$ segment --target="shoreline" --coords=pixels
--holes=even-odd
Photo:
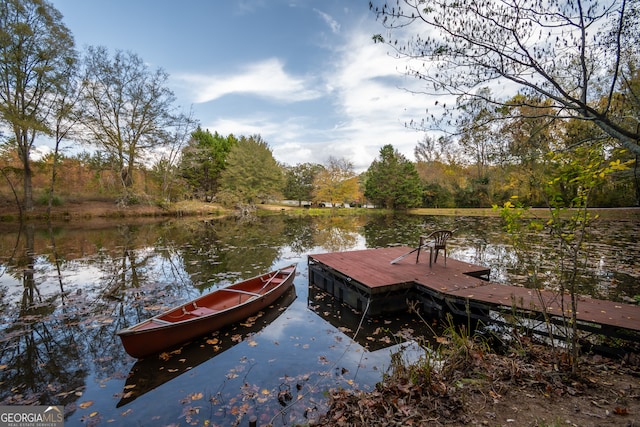
[[[47,214],[47,206],[38,205],[31,211],[24,214],[22,220],[31,221],[84,221],[99,218],[105,219],[171,217],[225,216],[235,212],[217,204],[198,201],[184,201],[163,206],[151,202],[119,207],[115,199],[96,199],[94,200],[80,200],[68,201],[61,205],[52,207],[50,215]],[[280,214],[325,216],[326,215],[356,215],[372,213],[394,212],[384,209],[356,208],[319,208],[305,209],[288,205],[272,204],[258,204],[256,210],[258,215]],[[433,216],[476,216],[487,217],[500,216],[499,211],[489,208],[414,208],[402,212],[414,215]],[[590,208],[589,212],[603,220],[640,220],[640,207],[625,207],[621,208]],[[20,222],[20,212],[15,205],[5,202],[0,205],[0,223]],[[549,218],[549,208],[529,208],[525,216],[529,218]]]

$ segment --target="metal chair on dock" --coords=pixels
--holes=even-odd
[[[416,263],[418,263],[421,248],[429,248],[430,252],[430,268],[433,263],[437,262],[438,252],[443,249],[444,253],[444,264],[446,267],[447,252],[446,243],[455,230],[438,230],[431,233],[427,236],[420,236],[419,244],[416,259]]]

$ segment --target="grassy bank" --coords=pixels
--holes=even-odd
[[[491,208],[421,208],[417,209],[412,209],[407,212],[417,215],[430,215],[453,216],[499,216],[499,212]],[[629,207],[631,208],[593,208],[589,210],[593,215],[597,215],[602,219],[631,219],[640,220],[640,208]],[[550,211],[546,208],[532,208],[528,210],[528,217],[539,217],[546,218],[550,216]]]
[[[296,215],[328,216],[335,215],[356,215],[379,214],[389,214],[394,212],[392,210],[384,209],[354,208],[301,208],[277,205],[259,205],[259,211],[268,212],[278,211],[289,214]],[[418,208],[408,210],[403,212],[414,215],[435,216],[474,216],[489,217],[500,216],[499,211],[489,208]],[[640,208],[632,208],[594,208],[589,210],[593,215],[597,215],[603,219],[611,219],[622,220],[627,219],[636,220],[640,220]],[[549,217],[551,212],[546,208],[531,208],[528,212],[528,216],[532,218],[536,217],[545,218]]]
[[[49,216],[45,205],[37,205],[33,211],[23,213],[24,218],[30,220],[61,220],[68,221],[101,218],[151,217],[214,216],[222,216],[235,213],[233,210],[226,209],[217,204],[191,200],[161,205],[150,201],[142,202],[124,207],[117,204],[116,200],[112,199],[69,200],[58,206],[53,206]],[[282,214],[304,216],[350,216],[380,214],[392,214],[393,210],[383,209],[357,208],[304,208],[275,204],[261,204],[256,206],[256,215],[263,215]],[[499,212],[491,208],[419,208],[401,212],[415,215],[456,216],[499,216]],[[602,219],[625,220],[640,220],[640,208],[595,208],[590,211]],[[0,222],[20,221],[20,210],[12,203],[0,204]],[[529,217],[539,217],[544,218],[549,216],[549,210],[544,208],[533,208],[529,210]]]

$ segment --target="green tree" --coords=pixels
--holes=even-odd
[[[309,201],[313,199],[314,182],[316,175],[323,169],[322,165],[310,163],[305,163],[285,168],[285,182],[284,195],[286,199],[297,200],[300,206],[303,201]]]
[[[559,150],[547,153],[548,161],[556,165],[553,178],[541,184],[547,196],[550,218],[543,223],[538,220],[522,221],[523,207],[509,201],[504,203],[501,214],[506,224],[506,229],[513,237],[516,250],[519,256],[530,253],[520,260],[525,267],[532,287],[536,289],[544,288],[557,290],[559,300],[563,310],[564,330],[572,373],[577,373],[579,351],[577,313],[579,312],[578,283],[580,272],[584,270],[590,257],[586,250],[586,242],[596,219],[589,211],[590,199],[595,189],[601,186],[608,175],[625,169],[629,166],[619,160],[609,161],[603,154],[606,150],[602,142],[592,144],[577,144],[573,150]],[[556,242],[555,249],[535,252],[521,250],[532,246],[532,239],[536,239],[544,228]],[[550,264],[556,266],[552,274],[540,275],[540,266]],[[552,327],[547,316],[548,327]],[[530,231],[535,231],[533,237]]]
[[[424,81],[424,93],[431,95],[445,94],[484,98],[476,89],[491,83],[505,83],[551,100],[549,107],[557,118],[571,117],[592,122],[605,133],[619,141],[629,151],[640,155],[640,126],[618,117],[610,107],[616,91],[621,84],[625,59],[640,43],[640,2],[624,0],[586,0],[575,2],[543,0],[529,0],[517,2],[478,2],[474,0],[447,0],[436,2],[406,0],[380,6],[370,3],[370,8],[390,31],[397,27],[401,38],[408,33],[408,26],[415,27],[416,35],[405,40],[386,39],[381,35],[374,35],[374,42],[384,42],[400,57],[412,59],[406,73]],[[449,125],[454,106],[443,106],[443,114],[434,115],[436,125]],[[637,100],[640,96],[635,87],[632,94]],[[607,102],[594,104],[602,96]],[[505,101],[491,100],[499,105]]]
[[[225,137],[216,132],[212,135],[209,130],[204,130],[199,127],[192,134],[187,146],[182,151],[182,156],[180,166],[181,174],[187,181],[193,192],[201,199],[207,200],[213,197],[218,191],[220,178],[222,173],[225,168],[227,157],[233,146],[237,143],[237,139],[231,134]]]
[[[36,136],[40,133],[51,133],[47,121],[53,107],[51,103],[59,96],[64,88],[70,72],[76,64],[77,56],[72,35],[62,21],[62,14],[49,3],[43,0],[4,0],[0,6],[0,121],[8,125],[13,133],[10,143],[15,147],[23,169],[23,208],[28,211],[33,209],[32,178],[30,155]]]
[[[389,144],[381,148],[379,158],[373,161],[366,173],[364,194],[366,198],[375,204],[390,209],[405,209],[420,206],[422,201],[422,193],[419,175],[413,164]]]
[[[116,160],[126,202],[133,183],[133,170],[144,153],[166,142],[166,132],[175,122],[173,111],[174,94],[166,85],[168,74],[160,69],[152,71],[137,54],[129,52],[116,51],[112,58],[105,47],[88,47],[85,57],[86,75],[84,81],[86,95],[85,102],[86,117],[83,121],[86,132],[85,140],[102,148]]]
[[[221,189],[237,197],[239,202],[251,205],[280,197],[284,181],[282,168],[276,161],[268,144],[258,134],[250,137],[242,136],[233,146],[226,159],[226,166],[221,176]]]

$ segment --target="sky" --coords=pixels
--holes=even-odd
[[[417,80],[404,74],[402,61],[391,57],[387,46],[373,43],[372,35],[386,31],[369,9],[368,0],[181,0],[49,0],[63,14],[63,22],[73,34],[78,50],[82,51],[86,46],[104,46],[112,50],[130,51],[141,57],[153,71],[159,67],[170,75],[167,84],[177,97],[176,105],[186,112],[191,110],[203,129],[224,135],[247,136],[258,134],[268,143],[277,161],[289,165],[309,162],[327,164],[329,157],[349,160],[357,173],[366,170],[385,144],[390,144],[410,160],[414,160],[413,151],[425,134],[406,127],[405,122],[424,119],[426,109],[434,106],[434,99],[409,92],[408,88],[420,89]]]

